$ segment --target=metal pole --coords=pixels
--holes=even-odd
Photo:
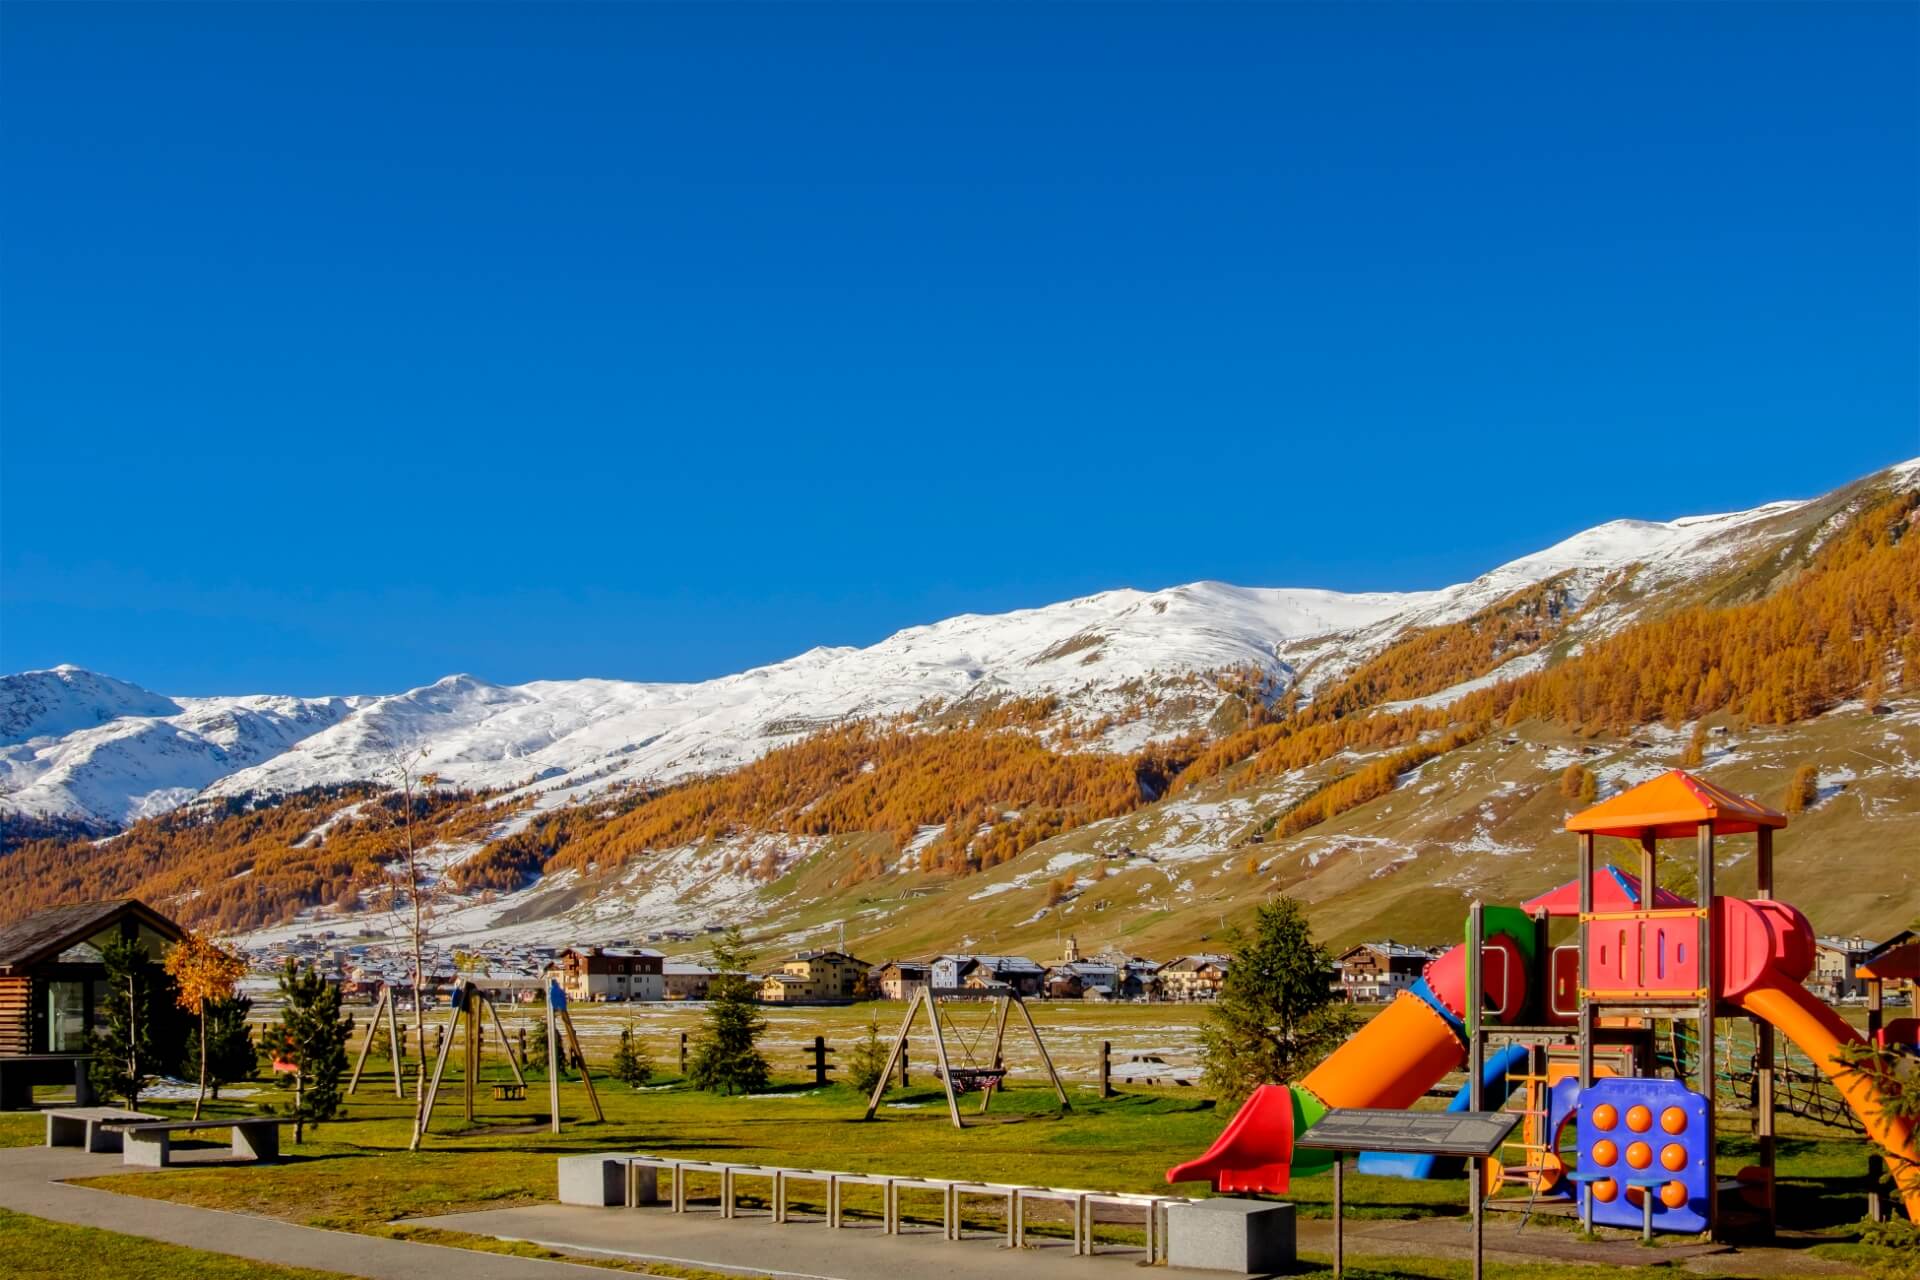
[[[1697,826],[1699,903],[1701,908],[1698,955],[1704,994],[1700,1002],[1700,1046],[1701,1094],[1706,1098],[1705,1125],[1702,1150],[1707,1153],[1709,1195],[1705,1198],[1709,1238],[1716,1237],[1718,1220],[1718,1177],[1715,1157],[1717,1137],[1717,1103],[1714,1086],[1714,1021],[1716,981],[1712,921],[1715,863],[1713,826],[1709,820]]]
[[[1594,1035],[1596,1016],[1593,1004],[1587,993],[1592,983],[1590,967],[1591,923],[1589,918],[1593,910],[1594,834],[1584,831],[1580,834],[1579,855],[1579,879],[1578,976],[1577,1005],[1578,1011],[1579,1077],[1582,1090],[1594,1084]]]
[[[1333,1276],[1338,1280],[1343,1275],[1344,1259],[1344,1242],[1343,1235],[1344,1153],[1335,1152],[1332,1169],[1333,1177],[1334,1209]]]

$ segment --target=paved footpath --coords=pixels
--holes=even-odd
[[[0,1150],[0,1207],[54,1221],[103,1229],[251,1259],[381,1280],[408,1280],[457,1275],[462,1280],[607,1280],[609,1272],[603,1268],[414,1243],[312,1228],[270,1219],[73,1186],[56,1180],[124,1171],[119,1154],[88,1154],[73,1148],[23,1147]],[[147,1176],[166,1177],[165,1170]]]

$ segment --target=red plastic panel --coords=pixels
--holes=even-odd
[[[1614,995],[1639,993],[1663,996],[1690,994],[1705,985],[1701,975],[1698,918],[1687,912],[1651,912],[1628,917],[1597,920],[1590,923],[1590,955],[1586,986],[1592,991]]]

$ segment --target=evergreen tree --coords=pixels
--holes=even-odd
[[[708,1006],[689,1061],[688,1079],[696,1088],[729,1094],[764,1089],[770,1080],[770,1067],[755,1042],[767,1025],[755,1006],[750,980],[744,971],[749,960],[737,928],[731,926],[712,949],[712,964],[716,972],[709,986]]]
[[[93,1056],[89,1071],[93,1086],[102,1097],[120,1097],[129,1109],[137,1108],[140,1094],[153,1077],[175,1064],[169,1051],[175,1038],[167,1024],[166,1011],[174,1002],[170,983],[162,968],[150,958],[141,943],[117,936],[101,949],[105,969],[104,994],[88,1046]]]
[[[1335,994],[1332,956],[1315,941],[1300,903],[1284,896],[1259,906],[1252,935],[1236,948],[1221,991],[1202,1028],[1205,1079],[1223,1105],[1238,1105],[1258,1084],[1296,1080],[1347,1037],[1358,1023],[1353,1010]]]
[[[258,1065],[257,1052],[247,1020],[252,1001],[244,996],[234,996],[227,999],[208,1002],[204,1008],[205,1033],[204,1076],[210,1096],[218,1100],[222,1085],[252,1080]],[[189,1075],[199,1078],[202,1073],[201,1040],[197,1037],[188,1040],[187,1066]]]
[[[620,1033],[620,1039],[611,1063],[611,1075],[635,1089],[651,1080],[654,1066],[644,1047],[634,1040],[630,1029],[623,1028]]]
[[[282,1084],[294,1088],[294,1103],[284,1112],[295,1119],[295,1143],[303,1141],[305,1124],[321,1122],[340,1114],[341,1084],[347,1069],[347,1045],[353,1024],[351,1016],[341,1014],[340,988],[324,979],[315,967],[303,967],[290,958],[278,979],[283,1008],[279,1031],[281,1059],[294,1069],[282,1076]]]
[[[880,1039],[877,1020],[870,1020],[865,1036],[856,1042],[848,1064],[848,1082],[861,1094],[870,1095],[884,1073],[890,1047]]]

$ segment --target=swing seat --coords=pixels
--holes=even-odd
[[[966,1094],[983,1090],[991,1092],[1002,1084],[1008,1072],[1005,1068],[957,1067],[944,1075],[937,1066],[934,1071],[936,1078],[948,1078],[956,1094]]]

